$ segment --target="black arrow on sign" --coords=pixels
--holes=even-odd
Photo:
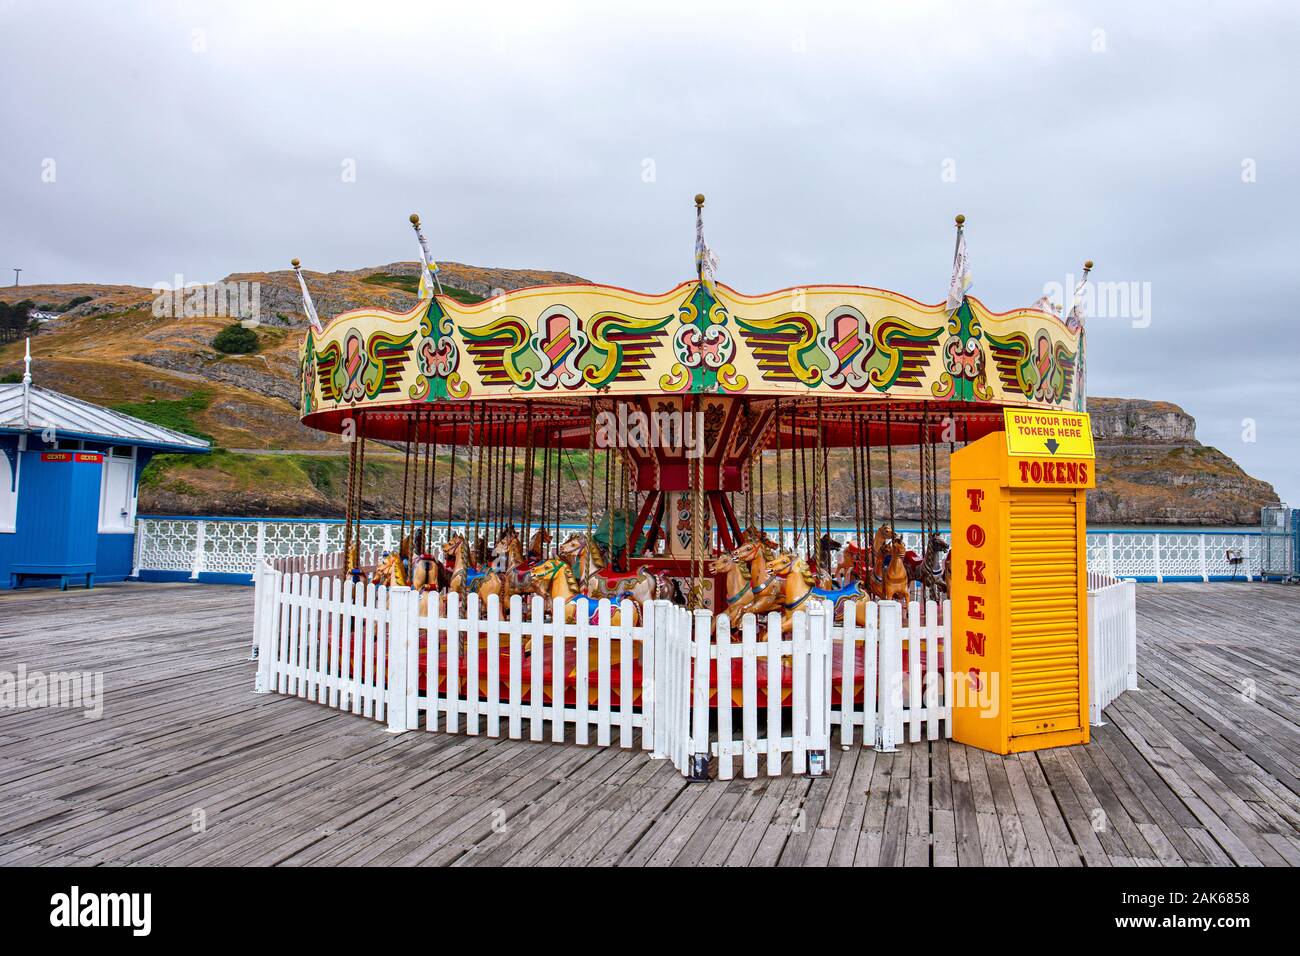
[[[1045,441],[1045,446],[1053,456],[1059,447],[1059,444],[1055,438],[1051,438]]]

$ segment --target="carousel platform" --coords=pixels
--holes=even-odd
[[[370,723],[293,697],[248,694],[255,665],[246,661],[254,607],[251,589],[187,584],[111,584],[89,591],[0,593],[0,672],[86,671],[103,675],[103,717],[89,720],[80,709],[5,710],[0,718],[0,864],[323,864],[812,865],[1300,865],[1300,683],[1293,666],[1300,592],[1279,585],[1241,584],[1140,585],[1138,595],[1140,689],[1112,703],[1090,744],[1000,758],[943,740],[901,745],[897,753],[832,746],[827,777],[786,776],[689,784],[668,764],[642,752],[445,734],[388,735]],[[193,830],[194,807],[207,811],[203,832]],[[494,833],[495,810],[504,809],[510,826]],[[1099,833],[1091,821],[1100,808],[1109,825]],[[801,808],[807,827],[796,833],[790,823]],[[1221,621],[1251,622],[1225,631]]]

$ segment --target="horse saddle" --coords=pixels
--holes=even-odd
[[[863,596],[859,587],[852,582],[837,589],[812,588],[812,593],[819,598],[832,601],[836,605],[845,600],[854,599]]]
[[[487,573],[485,570],[474,568],[467,568],[465,571],[465,576],[464,580],[466,585],[471,587],[477,584],[481,579],[485,577]]]
[[[609,585],[617,585],[629,581],[638,577],[639,572],[621,572],[614,570],[608,566],[599,569],[596,573],[599,576]]]

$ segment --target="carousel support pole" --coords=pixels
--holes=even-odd
[[[760,537],[765,536],[766,532],[765,526],[766,520],[765,491],[765,441],[760,441],[750,459],[756,461],[756,468],[758,475],[758,486],[757,517]]]
[[[781,417],[780,398],[775,400],[775,452],[776,474],[776,506],[778,522],[778,549],[784,550],[785,516],[783,489],[783,471],[781,455]]]
[[[819,532],[828,540],[831,536],[831,523],[829,489],[830,482],[829,467],[829,451],[828,444],[825,439],[822,400],[819,396],[817,402],[818,426],[818,443],[821,454],[821,485],[823,493],[822,528]],[[830,552],[827,551],[827,563],[830,564]],[[829,566],[826,570],[829,573]]]
[[[731,501],[724,495],[720,495],[719,500],[724,520],[720,521],[719,527],[729,529],[731,539],[734,543],[728,545],[728,550],[738,546],[743,537],[743,531],[739,523]]]
[[[522,546],[526,549],[531,530],[533,507],[534,474],[535,462],[535,441],[533,427],[533,414],[532,399],[526,402],[526,420],[527,448],[525,458],[525,471],[523,483],[523,507],[521,518],[523,530],[520,536]]]
[[[589,428],[588,455],[589,461],[587,491],[587,524],[585,548],[593,548],[595,485],[595,440],[596,402],[593,397],[589,402]],[[582,572],[581,561],[579,565],[580,575]]]
[[[508,497],[508,519],[505,523],[510,527],[515,527],[520,522],[522,512],[518,505],[518,500],[516,496],[516,488],[517,484],[522,487],[523,479],[518,476],[518,433],[519,415],[513,414],[510,421],[511,432],[510,439],[510,451]]]
[[[731,523],[726,512],[725,496],[721,492],[716,493],[708,493],[710,507],[717,529],[720,548],[726,551],[732,551],[737,545],[736,540],[733,536]]]
[[[659,494],[657,491],[651,491],[646,497],[638,511],[627,546],[629,553],[634,549],[641,538],[641,534],[646,522],[650,516]]]
[[[892,415],[890,406],[886,404],[886,443],[887,457],[890,530],[892,535],[897,535],[898,531],[895,520],[894,501],[895,496],[894,489],[892,458]]]
[[[355,563],[352,576],[354,583],[360,580],[360,570],[362,559],[360,548],[362,536],[362,523],[364,516],[364,496],[365,464],[367,445],[367,439],[365,431],[365,416],[358,412],[357,421],[357,434],[356,438],[359,442],[356,490],[356,498],[354,527],[355,539],[353,555]]]
[[[646,537],[646,552],[653,554],[655,545],[660,533],[666,509],[667,495],[659,491],[654,491],[648,498],[647,507],[652,500],[655,507],[654,516]]]
[[[446,527],[444,539],[450,541],[452,534],[452,525],[458,445],[455,420],[453,419],[451,426],[451,443],[450,462],[446,516]]]

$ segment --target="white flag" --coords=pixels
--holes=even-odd
[[[323,332],[323,328],[320,322],[310,294],[299,266],[295,264],[294,268],[300,287],[303,299],[304,310],[311,325],[317,333]]]
[[[1073,305],[1065,320],[1068,328],[1076,331],[1082,328],[1084,319],[1083,306],[1083,298],[1089,271],[1085,269],[1084,273],[1074,292]]]
[[[422,300],[433,296],[437,283],[436,274],[439,270],[438,264],[432,259],[425,239],[419,225],[414,225],[419,245],[422,266],[419,278],[419,282],[417,296]]]
[[[1052,301],[1048,295],[1045,294],[1035,301],[1031,308],[1041,311],[1049,313],[1055,316],[1059,311],[1059,307]]]
[[[969,261],[964,231],[959,231],[956,249],[953,262],[953,268],[947,302],[948,313],[953,313],[960,307],[963,297],[971,285],[971,279]]]
[[[718,264],[717,258],[708,247],[704,238],[702,216],[702,209],[697,207],[697,226],[695,256],[697,269],[702,281],[712,295],[717,271]]]
[[[949,313],[955,312],[962,307],[962,299],[966,294],[966,290],[971,288],[971,260],[966,254],[966,233],[960,230],[957,234],[957,252],[953,256],[953,280],[948,285],[948,309]]]

